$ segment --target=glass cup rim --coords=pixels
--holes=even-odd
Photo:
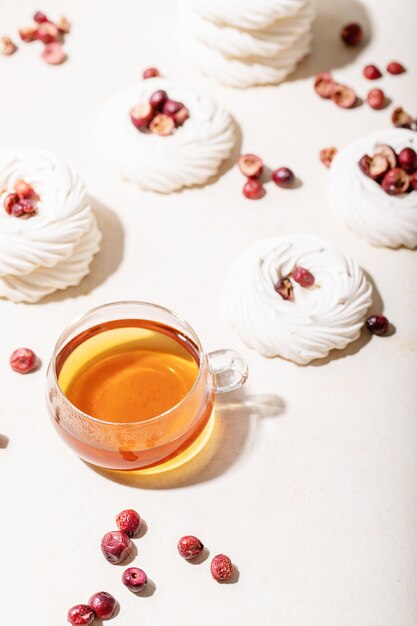
[[[59,336],[55,344],[51,358],[51,366],[54,383],[59,395],[84,419],[101,424],[108,425],[114,427],[128,427],[142,425],[157,421],[166,417],[175,410],[181,407],[195,390],[201,381],[203,370],[202,366],[205,362],[206,356],[199,338],[197,334],[188,322],[178,314],[166,307],[145,301],[125,300],[121,300],[99,305],[78,316],[69,324],[64,329]],[[58,353],[58,348],[63,338],[75,325],[79,323],[88,316],[102,310],[120,305],[135,306],[145,306],[156,310],[165,312],[180,322],[193,336],[200,358],[199,369],[198,374],[192,386],[184,397],[175,405],[170,408],[166,411],[146,420],[131,422],[113,422],[100,419],[86,413],[74,405],[62,390],[59,384],[56,371],[56,360]]]

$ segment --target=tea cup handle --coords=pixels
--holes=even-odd
[[[214,378],[214,389],[215,393],[219,394],[235,390],[242,386],[246,381],[248,376],[248,367],[244,358],[237,352],[231,349],[223,349],[211,352],[207,355],[209,368]]]

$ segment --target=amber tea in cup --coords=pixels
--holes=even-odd
[[[134,469],[148,467],[165,462],[181,453],[197,439],[207,424],[212,413],[215,394],[235,389],[246,381],[247,369],[244,360],[235,351],[223,350],[206,355],[196,334],[186,322],[170,311],[152,304],[135,302],[121,302],[98,307],[78,320],[63,333],[57,343],[48,371],[48,407],[58,432],[74,451],[83,459],[99,466],[115,469]]]

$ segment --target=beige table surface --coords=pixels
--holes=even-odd
[[[64,12],[74,23],[73,33],[66,39],[70,60],[60,67],[49,67],[38,59],[40,44],[23,45],[12,58],[1,58],[0,138],[2,147],[36,146],[55,152],[83,175],[104,235],[103,249],[94,262],[90,276],[78,287],[49,297],[35,307],[0,301],[0,371],[1,623],[7,626],[57,626],[65,623],[67,608],[103,588],[113,593],[122,605],[114,625],[203,626],[415,626],[417,622],[417,536],[416,253],[372,248],[336,221],[326,203],[328,173],[318,160],[318,149],[331,143],[340,147],[363,133],[388,126],[392,106],[401,104],[417,114],[417,46],[415,36],[417,5],[415,0],[319,1],[313,53],[288,82],[280,86],[239,91],[202,79],[198,80],[231,110],[241,130],[242,150],[259,152],[271,166],[290,165],[302,180],[302,186],[290,192],[269,186],[266,198],[254,203],[241,196],[242,177],[231,164],[213,185],[164,196],[141,192],[109,171],[94,148],[92,132],[97,110],[110,96],[137,80],[143,67],[156,64],[168,76],[197,80],[175,45],[176,2],[166,0],[44,1],[41,7],[28,0],[0,0],[0,31],[11,34],[39,8],[55,17]],[[48,358],[60,330],[76,316],[98,304],[122,298],[155,301],[176,310],[194,326],[207,350],[231,346],[246,355],[251,371],[245,393],[218,407],[218,453],[205,465],[205,456],[171,480],[138,484],[134,479],[117,482],[95,472],[67,449],[51,428],[44,404],[44,380]],[[278,359],[268,360],[244,347],[222,318],[219,305],[224,274],[237,255],[260,237],[293,232],[320,234],[356,257],[375,283],[375,310],[383,311],[397,327],[394,337],[371,339],[366,333],[346,350],[305,368]],[[126,507],[137,508],[147,522],[148,531],[138,542],[137,564],[145,569],[155,584],[154,593],[142,598],[129,593],[119,581],[123,568],[106,564],[98,547],[103,533],[114,528],[114,514]],[[333,68],[336,77],[365,95],[370,86],[360,74],[365,62],[384,64],[394,58],[403,61],[410,70],[401,77],[385,77],[381,84],[394,103],[385,111],[375,112],[364,105],[348,112],[316,97],[310,77],[319,70]],[[192,567],[176,555],[176,539],[189,532],[200,536],[212,554],[228,552],[241,572],[237,585],[218,585],[209,576],[209,561]],[[9,370],[8,354],[22,344],[32,347],[43,359],[42,370],[24,379]],[[373,33],[368,45],[357,51],[344,48],[337,37],[340,25],[357,18]]]

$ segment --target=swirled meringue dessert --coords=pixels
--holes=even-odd
[[[234,123],[229,113],[209,96],[189,85],[163,78],[157,77],[142,81],[115,96],[102,108],[96,126],[96,137],[98,145],[113,167],[124,178],[136,184],[143,189],[166,193],[183,188],[205,183],[213,176],[217,174],[221,164],[230,156],[235,142]]]
[[[348,227],[373,245],[395,248],[402,246],[410,248],[417,248],[417,134],[411,130],[398,128],[374,132],[352,142],[338,153],[332,162],[330,171],[329,201],[332,210],[339,214]]]
[[[0,296],[16,302],[36,302],[53,291],[77,285],[88,272],[93,256],[99,250],[101,237],[95,217],[91,210],[84,184],[65,164],[52,154],[38,150],[0,150]]]
[[[236,0],[215,1],[181,0],[178,30],[178,38],[189,59],[205,73],[228,85],[236,87],[247,87],[251,85],[277,83],[283,81],[296,67],[299,61],[310,52],[312,39],[311,29],[315,13],[310,0],[266,0],[254,3],[247,0],[240,2]]]
[[[342,349],[358,338],[372,300],[372,287],[355,261],[324,240],[312,236],[293,235],[262,240],[251,246],[237,260],[226,278],[223,293],[223,308],[226,319],[237,331],[243,342],[249,347],[268,357],[279,356],[299,364],[307,364],[312,360],[325,357],[332,349]]]

